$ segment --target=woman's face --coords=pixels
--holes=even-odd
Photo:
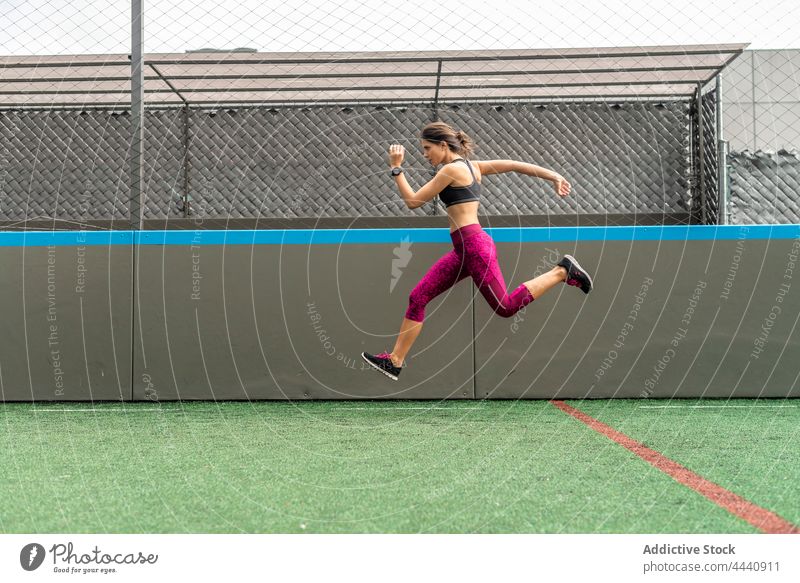
[[[425,158],[432,166],[436,166],[442,163],[445,157],[447,146],[444,142],[438,143],[425,140],[421,140],[421,145],[423,150],[423,154]]]

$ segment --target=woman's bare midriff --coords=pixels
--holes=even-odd
[[[479,200],[472,202],[466,202],[452,205],[446,209],[448,215],[450,232],[452,232],[465,226],[472,224],[479,223],[478,216]],[[471,183],[472,179],[468,169],[462,165],[465,175],[464,182],[456,182],[452,186],[467,186]],[[472,164],[476,180],[480,183],[482,178],[477,164]]]
[[[447,209],[450,231],[451,233],[458,229],[471,224],[479,223],[477,212],[480,204],[477,200],[473,202],[468,202],[452,205]]]

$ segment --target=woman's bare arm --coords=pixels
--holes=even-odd
[[[404,202],[409,209],[414,209],[419,207],[430,201],[446,187],[452,183],[455,179],[452,168],[444,167],[438,171],[434,178],[429,181],[415,192],[408,182],[403,172],[395,177],[395,181]],[[389,163],[390,167],[400,166],[404,158],[404,148],[402,145],[394,144],[389,147]]]
[[[415,192],[406,179],[403,173],[394,178],[402,197],[406,205],[409,209],[414,209],[419,207],[430,201],[446,187],[454,181],[454,177],[451,173],[451,169],[441,169],[436,176]]]
[[[559,174],[548,169],[532,164],[511,160],[477,161],[480,170],[483,175],[515,172],[548,180],[554,183],[556,193],[560,196],[565,196],[570,192],[571,186],[565,178]]]
[[[549,180],[553,180],[558,174],[545,168],[532,164],[511,160],[491,160],[489,161],[481,161],[477,162],[482,174],[497,174],[511,172],[515,172]]]

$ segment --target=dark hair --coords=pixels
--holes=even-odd
[[[450,150],[466,157],[472,154],[476,146],[473,140],[467,134],[460,130],[456,130],[449,125],[443,122],[434,122],[427,125],[422,129],[421,138],[424,140],[436,143],[446,143]]]

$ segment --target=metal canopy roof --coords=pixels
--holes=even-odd
[[[668,46],[526,50],[361,52],[319,53],[266,53],[227,51],[145,55],[145,98],[148,105],[185,105],[208,106],[236,104],[399,102],[485,100],[679,97],[692,95],[699,84],[706,84],[749,45],[745,44]],[[130,104],[130,60],[128,55],[79,55],[71,56],[0,56],[0,107],[126,106]]]

